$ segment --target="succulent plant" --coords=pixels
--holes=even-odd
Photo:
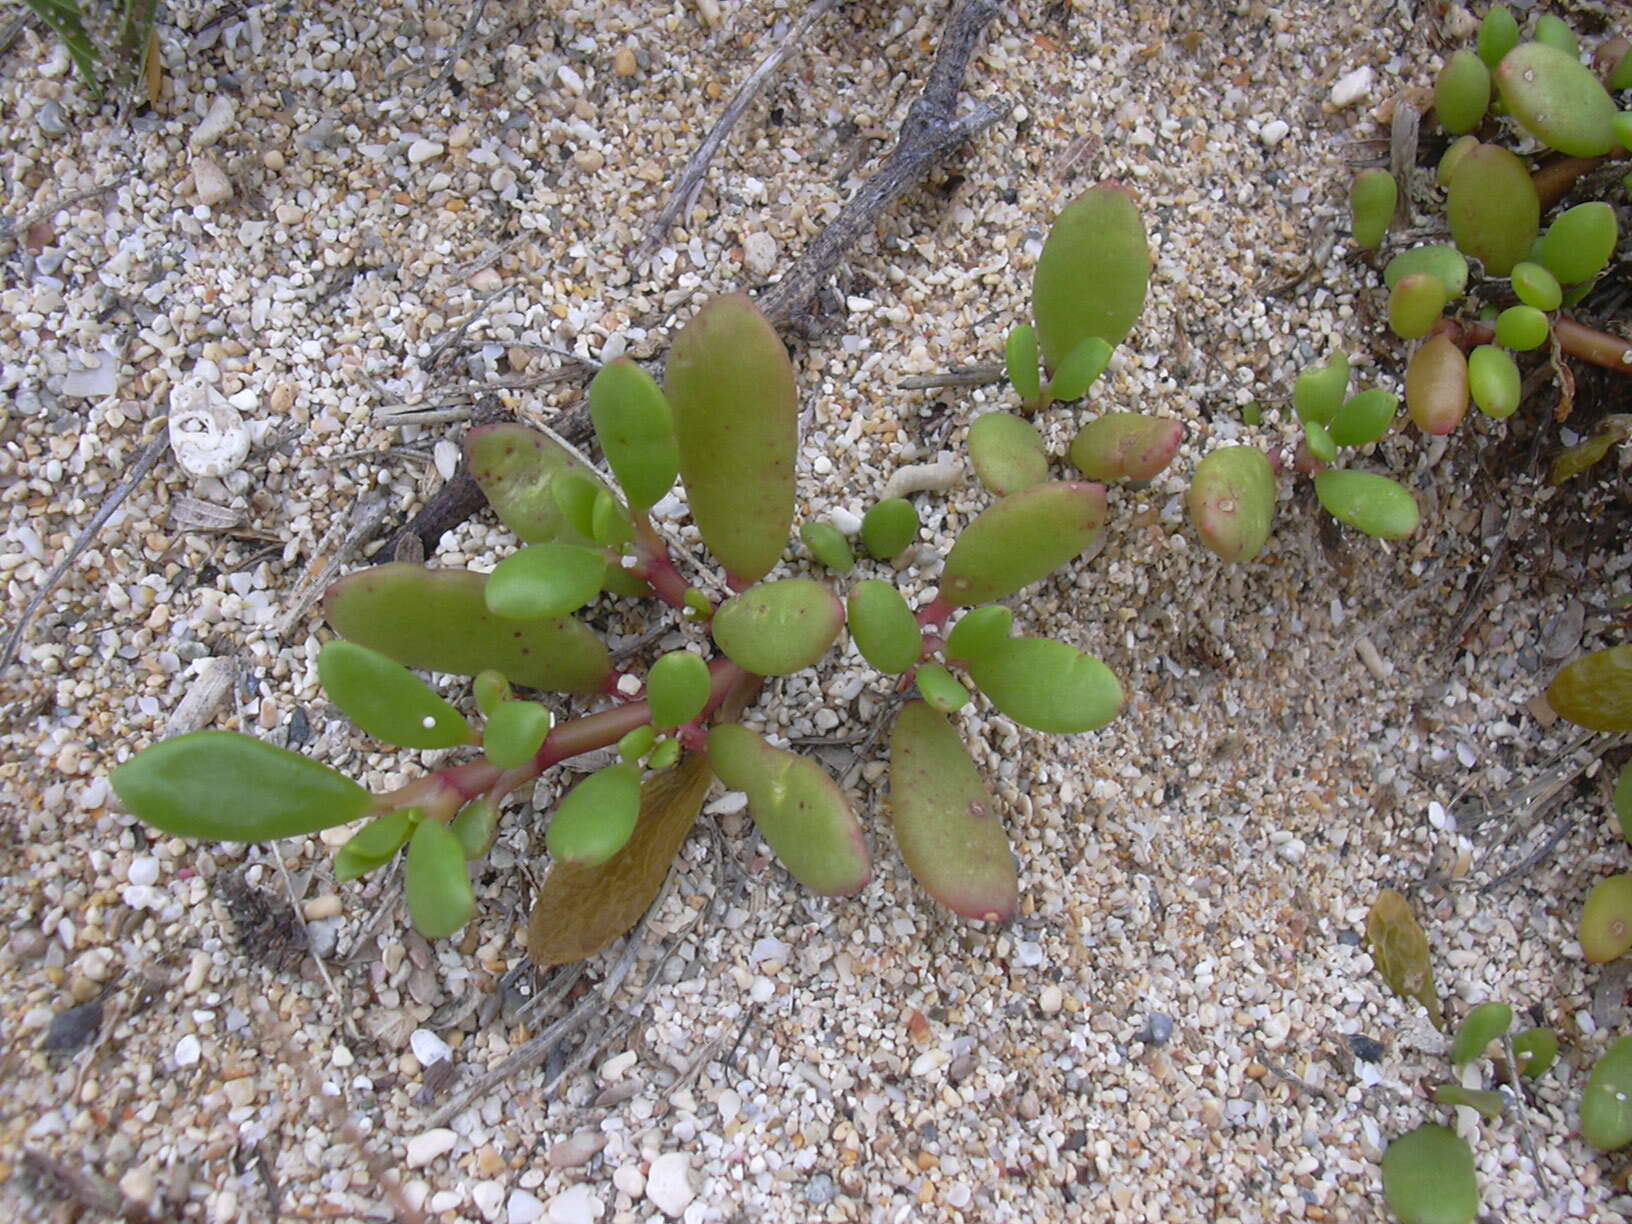
[[[1439,1124],[1425,1124],[1391,1141],[1382,1158],[1382,1175],[1387,1205],[1404,1224],[1468,1224],[1478,1215],[1479,1201],[1473,1156],[1467,1144],[1453,1131]]]

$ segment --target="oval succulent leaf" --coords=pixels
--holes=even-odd
[[[1349,380],[1350,369],[1347,355],[1340,351],[1333,353],[1324,366],[1306,368],[1298,374],[1294,382],[1293,395],[1294,412],[1300,423],[1329,425],[1344,401]]]
[[[1071,402],[1084,396],[1109,364],[1114,348],[1097,336],[1089,336],[1068,353],[1054,370],[1042,394],[1046,402]]]
[[[1591,201],[1568,209],[1556,218],[1543,236],[1537,251],[1538,260],[1552,272],[1559,282],[1566,285],[1583,283],[1591,280],[1604,270],[1614,253],[1618,240],[1618,222],[1614,208],[1604,201]]]
[[[731,660],[750,673],[763,676],[787,675],[813,665],[835,641],[844,622],[844,607],[826,586],[811,579],[791,578],[752,587],[721,604],[714,617],[712,629],[716,643]]]
[[[587,523],[575,529],[563,514],[551,487],[561,473],[572,472],[595,488],[602,487],[586,468],[559,443],[523,425],[506,423],[477,427],[467,434],[464,445],[467,468],[503,524],[526,544],[559,540],[578,543],[588,543]]]
[[[1473,1155],[1465,1142],[1447,1127],[1428,1123],[1391,1141],[1384,1153],[1381,1167],[1386,1203],[1403,1224],[1472,1224],[1480,1207]]]
[[[1012,611],[1004,606],[995,604],[974,609],[963,616],[954,626],[946,639],[944,654],[948,659],[965,662],[987,656],[994,652],[1008,639],[1013,619]]]
[[[1492,1001],[1479,1005],[1470,1011],[1454,1034],[1449,1056],[1453,1066],[1461,1066],[1482,1056],[1490,1042],[1497,1040],[1506,1034],[1512,1024],[1513,1014],[1511,1006],[1505,1003]]]
[[[1527,351],[1537,348],[1546,343],[1551,332],[1551,324],[1544,313],[1527,304],[1518,304],[1501,311],[1497,317],[1494,328],[1496,342],[1502,346],[1520,351]]]
[[[820,895],[845,896],[861,891],[871,877],[870,857],[863,832],[838,784],[817,764],[801,755],[775,748],[741,725],[728,724],[713,728],[708,737],[708,759],[711,767],[727,787],[745,792],[756,827],[789,872],[806,887]]]
[[[905,498],[896,497],[882,500],[870,507],[863,517],[861,535],[864,547],[873,558],[887,560],[898,555],[916,540],[920,524],[915,507]]]
[[[1435,1087],[1433,1098],[1437,1104],[1474,1109],[1486,1119],[1494,1119],[1501,1116],[1505,1107],[1504,1099],[1499,1092],[1471,1089],[1459,1084],[1445,1084]]]
[[[525,547],[501,561],[489,575],[483,594],[488,611],[507,619],[533,619],[565,616],[587,605],[600,594],[607,568],[605,553],[571,544],[549,543]]]
[[[464,717],[401,664],[379,652],[351,641],[330,641],[321,649],[316,664],[324,693],[366,733],[386,743],[414,749],[442,749],[471,743],[476,738]]]
[[[1314,479],[1316,494],[1323,507],[1338,520],[1375,538],[1394,540],[1406,537],[1416,529],[1419,521],[1419,509],[1411,492],[1389,478],[1370,473],[1350,471],[1332,471],[1317,474]]]
[[[1524,163],[1510,151],[1492,144],[1478,144],[1463,155],[1450,178],[1446,210],[1453,241],[1462,252],[1481,261],[1488,276],[1507,276],[1515,264],[1527,256],[1539,229],[1540,201]]]
[[[1434,981],[1427,939],[1405,898],[1395,890],[1383,890],[1367,914],[1366,941],[1378,972],[1393,992],[1403,998],[1410,998],[1422,1003],[1437,1028],[1444,1025]]]
[[[1610,417],[1606,423],[1607,427],[1591,437],[1561,451],[1555,458],[1549,472],[1549,483],[1557,485],[1574,478],[1601,462],[1632,433],[1632,417]]]
[[[1490,101],[1491,85],[1490,70],[1479,56],[1471,51],[1463,50],[1455,53],[1440,72],[1435,84],[1434,105],[1438,119],[1447,132],[1457,135],[1471,131],[1483,119]]]
[[[1321,463],[1332,463],[1337,456],[1338,446],[1325,426],[1310,421],[1304,427],[1304,444],[1310,456]]]
[[[1584,957],[1591,963],[1606,963],[1617,959],[1632,947],[1632,875],[1620,874],[1599,881],[1588,894],[1579,919],[1578,938]]]
[[[1556,1061],[1559,1045],[1556,1034],[1549,1028],[1535,1027],[1521,1033],[1513,1039],[1512,1046],[1515,1060],[1521,1074],[1533,1079],[1542,1076]]]
[[[1596,76],[1574,54],[1543,42],[1528,42],[1513,48],[1493,73],[1496,86],[1512,117],[1539,141],[1568,156],[1588,158],[1606,155],[1614,145],[1615,104]]]
[[[668,494],[679,470],[679,456],[672,411],[660,388],[648,374],[628,358],[621,357],[604,365],[591,382],[588,391],[588,410],[607,462],[633,507],[644,511]]]
[[[1477,35],[1477,53],[1488,68],[1494,70],[1509,51],[1518,45],[1521,37],[1517,21],[1506,5],[1492,5],[1482,20]]]
[[[493,797],[484,795],[470,801],[461,807],[449,826],[459,842],[467,860],[479,859],[490,850],[497,836],[500,814],[499,804]]]
[[[1437,276],[1421,273],[1404,277],[1397,282],[1391,291],[1388,306],[1388,320],[1390,328],[1402,339],[1416,339],[1426,334],[1439,319],[1447,300],[1446,286]]]
[[[595,511],[600,500],[607,492],[598,479],[581,470],[567,470],[558,474],[549,486],[549,493],[558,511],[567,525],[586,543],[593,541]]]
[[[1334,443],[1339,446],[1350,447],[1362,446],[1378,440],[1388,432],[1397,413],[1398,401],[1394,395],[1381,389],[1371,389],[1351,397],[1338,411],[1330,423],[1329,432]]]
[[[1488,416],[1500,420],[1511,416],[1519,406],[1522,394],[1522,376],[1512,357],[1502,348],[1491,345],[1479,345],[1469,354],[1467,360],[1469,393],[1475,405]]]
[[[369,822],[343,845],[335,857],[333,869],[336,879],[342,882],[357,878],[387,863],[408,840],[421,814],[415,810],[399,810],[386,813]]]
[[[1418,348],[1408,363],[1405,378],[1405,397],[1408,415],[1423,432],[1433,435],[1446,435],[1453,432],[1466,414],[1469,400],[1468,371],[1467,360],[1461,349],[1443,333],[1431,337]]]
[[[1580,1131],[1582,1138],[1595,1148],[1606,1151],[1617,1150],[1632,1142],[1632,1037],[1622,1037],[1611,1045],[1593,1067],[1582,1095],[1580,1110]]]
[[[674,413],[681,474],[695,523],[705,543],[739,585],[758,581],[778,560],[789,535],[794,511],[798,405],[793,373],[785,348],[768,321],[745,295],[735,294],[710,300],[675,338],[666,363],[666,393]]]
[[[1442,189],[1448,189],[1457,168],[1465,155],[1480,145],[1478,138],[1472,134],[1466,134],[1451,142],[1436,165],[1436,181]]]
[[[1038,260],[1033,285],[1033,318],[1044,364],[1054,372],[1088,337],[1096,337],[1112,348],[1126,337],[1143,308],[1148,284],[1150,261],[1145,228],[1129,191],[1108,181],[1092,187],[1067,206],[1055,220]]]
[[[425,938],[443,938],[453,934],[469,921],[475,907],[463,846],[450,829],[438,820],[424,820],[419,823],[410,840],[404,875],[404,893],[414,928]]]
[[[1249,560],[1261,551],[1269,535],[1276,498],[1275,480],[1267,458],[1253,446],[1224,446],[1208,454],[1197,466],[1186,497],[1189,514],[1203,543],[1224,561],[1233,562]]]
[[[1176,454],[1183,436],[1183,426],[1179,421],[1131,413],[1110,413],[1086,423],[1073,440],[1069,452],[1070,461],[1090,480],[1105,482],[1121,479],[1146,482],[1162,471]]]
[[[1520,302],[1543,312],[1557,310],[1562,302],[1562,288],[1557,279],[1544,265],[1529,261],[1522,261],[1514,266],[1511,275],[1513,289]]]
[[[651,725],[644,724],[628,732],[618,741],[617,751],[622,760],[631,764],[638,764],[656,745],[656,733]]]
[[[942,714],[951,714],[965,706],[970,700],[970,694],[946,667],[936,664],[927,664],[917,669],[914,678],[919,692],[926,704]]]
[[[800,533],[801,539],[816,561],[836,573],[847,574],[853,570],[856,561],[845,535],[832,523],[825,521],[810,521],[802,525]]]
[[[414,668],[470,676],[493,669],[517,685],[549,691],[596,692],[604,688],[611,670],[607,648],[587,626],[568,618],[516,621],[496,616],[487,610],[484,595],[487,575],[451,570],[436,570],[404,563],[390,563],[348,575],[331,586],[324,599],[327,621],[338,633]]]
[[[1027,488],[1047,480],[1048,460],[1041,434],[1028,422],[1010,413],[987,413],[976,419],[969,428],[967,445],[977,476],[990,491],[1000,496]]]
[[[591,773],[568,792],[552,815],[546,835],[546,847],[555,859],[568,866],[591,867],[603,864],[625,846],[634,830],[640,813],[641,793],[639,768],[621,761]]]
[[[848,623],[857,647],[870,665],[887,674],[901,674],[917,663],[922,649],[922,632],[910,607],[892,584],[876,579],[867,579],[852,589],[847,598]]]
[[[374,800],[360,785],[321,764],[243,734],[206,730],[172,738],[149,747],[114,769],[109,782],[125,806],[145,823],[173,835],[216,841],[256,842],[311,833],[356,820],[368,811]]]
[[[1350,190],[1351,229],[1356,245],[1362,249],[1373,249],[1379,246],[1391,223],[1398,200],[1398,186],[1392,174],[1382,168],[1363,171],[1353,180]]]
[[[1408,276],[1424,274],[1434,276],[1445,285],[1447,300],[1459,298],[1465,292],[1469,276],[1469,269],[1466,257],[1452,245],[1430,244],[1409,249],[1393,257],[1383,271],[1385,286],[1392,290],[1400,280]]]
[[[1096,483],[1049,482],[1006,497],[986,509],[962,530],[948,555],[941,578],[940,597],[959,607],[999,600],[1048,575],[1089,547],[1103,529],[1107,512],[1104,486]]]
[[[647,698],[654,726],[661,729],[684,725],[698,717],[706,707],[710,691],[710,674],[706,662],[699,656],[687,650],[677,650],[665,654],[655,661],[647,675]]]
[[[1001,712],[1028,727],[1045,732],[1068,734],[1096,730],[1109,723],[1120,710],[1124,699],[1123,689],[1113,672],[1101,662],[1062,642],[1033,638],[1010,639],[968,664],[972,681]]]
[[[484,729],[483,744],[485,755],[492,764],[503,770],[520,768],[532,760],[547,737],[553,725],[553,717],[549,710],[537,703],[526,701],[505,701],[493,710]]]
[[[1041,395],[1038,346],[1035,331],[1029,324],[1018,324],[1010,331],[1005,344],[1005,367],[1011,383],[1024,405],[1038,405]]]
[[[1547,692],[1548,703],[1561,717],[1590,730],[1605,732],[1632,732],[1632,644],[1623,644],[1593,652],[1566,665],[1554,679]]]
[[[899,850],[913,876],[932,897],[964,917],[1004,923],[1013,916],[1019,899],[1015,861],[992,799],[956,730],[946,718],[922,701],[903,704],[892,727],[890,743],[890,809]]]

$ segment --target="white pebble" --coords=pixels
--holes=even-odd
[[[426,1029],[415,1029],[410,1038],[410,1049],[423,1068],[452,1057],[450,1047],[436,1034]]]
[[[1049,984],[1044,987],[1038,997],[1039,1008],[1044,1015],[1055,1015],[1060,1011],[1063,1005],[1063,992],[1057,984]]]
[[[619,1166],[614,1172],[612,1180],[616,1189],[634,1200],[640,1199],[644,1194],[646,1179],[638,1165],[630,1163]]]
[[[673,1218],[680,1216],[695,1197],[696,1192],[692,1185],[689,1158],[685,1153],[671,1152],[660,1155],[652,1162],[646,1185],[646,1198],[668,1217]]]
[[[195,192],[200,203],[212,206],[223,203],[232,197],[234,190],[231,180],[211,158],[201,156],[193,160],[192,170]]]
[[[507,1216],[507,1224],[532,1224],[543,1216],[544,1204],[536,1197],[527,1191],[518,1189],[512,1193],[508,1201]]]
[[[177,1067],[188,1067],[196,1065],[201,1059],[201,1045],[197,1036],[189,1033],[175,1044],[173,1056]]]
[[[462,1196],[457,1190],[447,1190],[433,1194],[426,1204],[427,1208],[433,1215],[437,1215],[454,1210],[462,1200]]]
[[[451,1150],[458,1143],[459,1137],[455,1131],[447,1128],[436,1128],[412,1137],[406,1145],[406,1165],[411,1168],[423,1167]]]
[[[471,1189],[472,1202],[484,1220],[491,1221],[496,1220],[504,1203],[504,1187],[502,1183],[494,1181],[483,1181],[475,1184]]]
[[[752,275],[762,278],[769,276],[776,268],[778,253],[777,243],[769,234],[762,231],[757,231],[746,236],[743,242],[744,262],[746,268]]]
[[[951,488],[959,479],[960,473],[956,464],[948,457],[934,463],[907,465],[897,469],[890,477],[881,495],[881,500],[902,497],[910,493],[925,491],[944,491]]]
[[[561,64],[557,69],[557,78],[561,85],[570,93],[581,96],[585,89],[585,84],[581,75],[569,65]]]
[[[828,518],[836,528],[847,536],[854,535],[860,530],[862,523],[861,518],[849,510],[843,507],[835,506],[829,512]]]
[[[601,1069],[601,1077],[605,1083],[616,1082],[634,1066],[637,1060],[637,1054],[632,1051],[625,1051],[603,1062]]]
[[[548,1219],[551,1224],[590,1224],[602,1214],[603,1205],[588,1185],[579,1183],[551,1199],[548,1208]]]
[[[1338,79],[1331,88],[1330,101],[1334,107],[1344,108],[1360,101],[1368,95],[1372,86],[1373,72],[1371,66],[1364,66],[1348,73]]]
[[[235,117],[235,104],[229,96],[220,95],[213,100],[204,118],[194,130],[190,139],[193,148],[204,148],[214,144],[227,132]]]
[[[1264,145],[1272,148],[1279,144],[1288,134],[1290,130],[1289,124],[1282,119],[1276,119],[1264,125],[1259,134],[1259,138]]]
[[[157,858],[150,856],[139,856],[131,861],[127,877],[130,884],[138,886],[151,886],[157,882],[159,875],[159,864]]]
[[[413,164],[420,164],[440,156],[444,151],[444,146],[439,143],[423,139],[413,141],[408,150],[408,160]]]
[[[191,475],[203,477],[221,477],[237,471],[249,453],[250,436],[241,415],[216,388],[204,378],[194,374],[176,386],[170,394],[168,421],[170,446],[180,466]]]

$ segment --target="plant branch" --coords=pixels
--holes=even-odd
[[[1553,335],[1562,351],[1581,360],[1624,375],[1632,376],[1632,340],[1590,327],[1564,315],[1556,315],[1552,321]],[[1444,319],[1435,328],[1436,332],[1445,334],[1464,350],[1494,342],[1495,330],[1490,324]]]
[[[842,257],[890,205],[937,163],[1010,112],[1009,102],[1001,99],[983,103],[959,118],[954,114],[966,71],[982,32],[999,10],[993,0],[958,0],[949,18],[924,90],[908,111],[897,142],[882,168],[853,196],[832,222],[814,239],[788,272],[758,299],[758,307],[779,331],[806,318],[808,303],[833,272]]]

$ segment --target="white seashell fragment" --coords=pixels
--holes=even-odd
[[[890,477],[882,494],[882,499],[890,499],[921,491],[944,491],[951,488],[960,478],[960,468],[948,457],[944,457],[933,463],[908,465],[897,469]]]
[[[171,393],[168,420],[170,443],[179,465],[192,476],[221,477],[237,470],[249,453],[250,433],[239,412],[221,393],[202,378],[195,375],[178,385]]]

